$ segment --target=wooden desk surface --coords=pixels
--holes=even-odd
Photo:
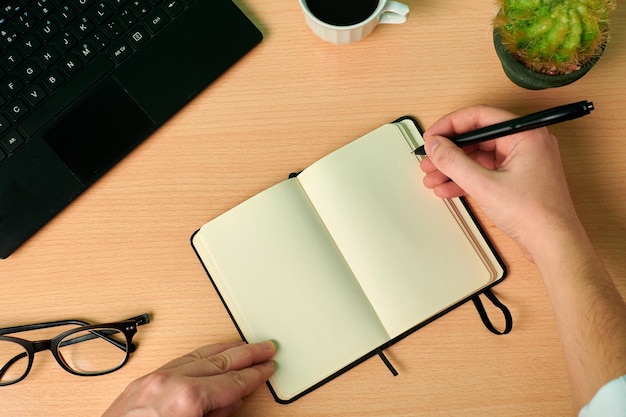
[[[145,312],[153,313],[153,323],[141,328],[135,340],[141,345],[125,368],[113,374],[89,379],[73,376],[60,369],[49,353],[39,353],[28,379],[0,390],[0,416],[99,416],[130,381],[203,344],[239,338],[189,244],[189,235],[206,221],[381,124],[407,113],[417,116],[426,127],[446,113],[470,104],[484,103],[524,113],[584,99],[593,100],[597,109],[589,116],[551,128],[561,141],[564,164],[576,205],[589,234],[621,289],[626,294],[626,159],[624,121],[626,110],[626,12],[621,7],[613,14],[612,39],[602,59],[586,77],[571,86],[547,91],[528,91],[517,87],[504,76],[492,45],[490,20],[495,8],[493,0],[442,0],[431,2],[407,0],[412,12],[407,24],[381,26],[362,42],[344,47],[325,43],[309,32],[297,1],[237,0],[265,34],[265,41],[211,86],[7,260],[0,262],[0,327],[76,317],[95,322],[115,321]],[[401,374],[394,378],[378,358],[372,359],[288,407],[275,403],[265,387],[250,397],[237,416],[567,416],[573,414],[562,353],[549,301],[538,273],[511,242],[484,220],[485,226],[510,268],[510,276],[495,290],[515,315],[513,333],[498,338],[483,327],[472,304],[467,304],[392,347],[386,352]]]

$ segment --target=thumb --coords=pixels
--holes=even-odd
[[[462,188],[469,194],[472,194],[472,184],[474,184],[477,175],[483,176],[486,169],[472,159],[459,147],[447,138],[440,136],[432,136],[425,139],[425,147],[428,157],[436,168]]]

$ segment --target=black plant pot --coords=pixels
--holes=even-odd
[[[584,76],[595,64],[601,56],[604,51],[604,45],[601,49],[597,56],[592,59],[585,65],[578,70],[569,74],[561,75],[549,75],[536,72],[529,69],[517,60],[506,50],[501,41],[501,36],[498,30],[494,28],[493,35],[493,39],[495,48],[505,73],[509,79],[519,86],[527,89],[536,90],[559,87],[570,84]]]

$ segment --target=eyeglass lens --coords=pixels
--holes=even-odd
[[[78,373],[84,375],[97,375],[115,370],[121,366],[125,361],[129,350],[127,345],[125,336],[122,331],[116,329],[106,328],[96,329],[77,331],[65,337],[58,345],[58,354],[69,368]]]
[[[29,356],[27,350],[22,345],[12,341],[0,340],[0,384],[6,384],[11,383],[16,381],[23,377],[27,371],[29,362]]]

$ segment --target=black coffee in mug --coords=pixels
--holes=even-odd
[[[379,4],[379,0],[306,0],[306,3],[311,13],[320,20],[326,23],[337,26],[348,26],[360,23],[370,17],[374,12]]]

